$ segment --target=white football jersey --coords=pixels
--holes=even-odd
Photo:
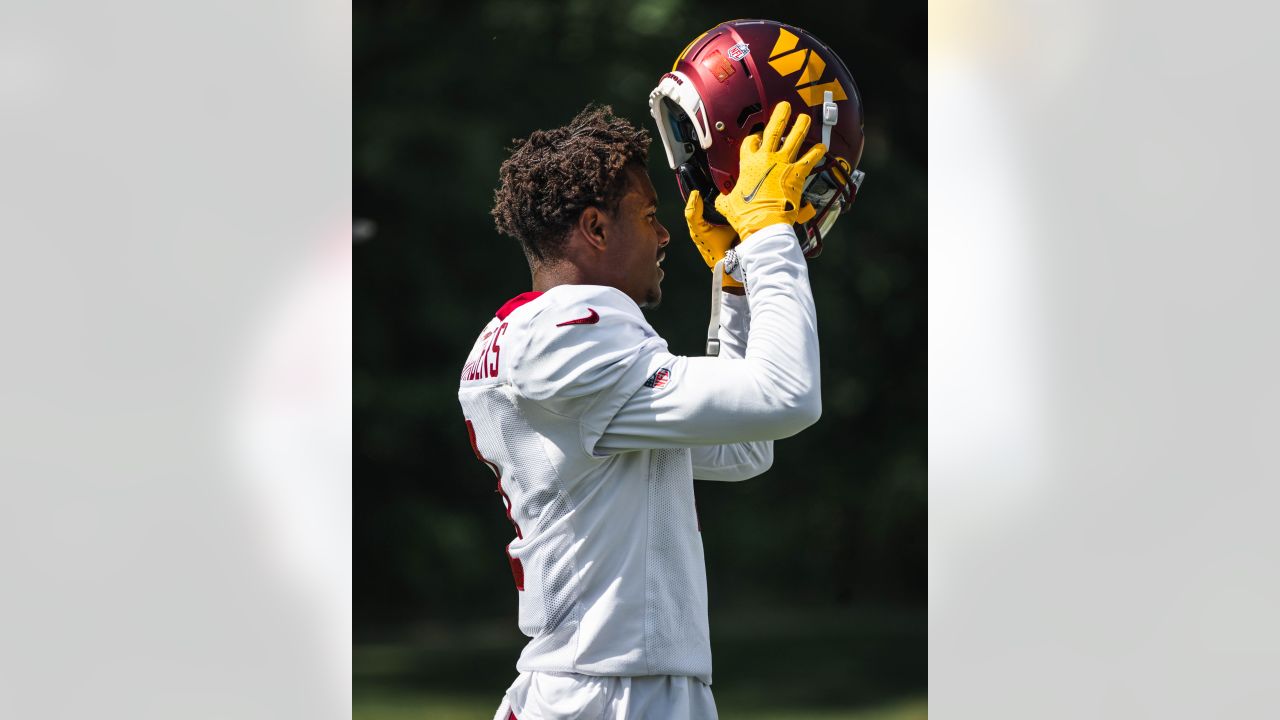
[[[704,561],[692,479],[741,480],[762,473],[772,463],[772,440],[792,435],[815,421],[821,412],[816,318],[805,262],[791,226],[779,224],[760,231],[739,246],[737,277],[746,283],[747,297],[726,295],[719,357],[692,358],[672,355],[634,301],[616,288],[586,285],[564,285],[518,296],[502,306],[480,335],[463,369],[459,396],[474,451],[492,470],[516,536],[507,549],[519,596],[519,625],[531,639],[517,663],[518,670],[612,676],[679,675],[712,682]]]

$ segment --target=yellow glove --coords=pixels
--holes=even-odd
[[[807,113],[798,116],[789,135],[782,141],[782,134],[792,111],[789,102],[781,102],[775,108],[762,136],[757,134],[748,136],[741,146],[738,179],[733,190],[716,198],[715,208],[726,217],[739,236],[745,239],[758,230],[776,223],[802,223],[812,218],[817,213],[811,205],[800,206],[805,180],[825,155],[826,147],[819,142],[798,160],[794,159],[810,127],[811,119]]]
[[[709,268],[714,268],[716,262],[723,258],[727,250],[738,243],[738,235],[731,227],[709,223],[703,216],[703,200],[699,191],[693,190],[690,194],[684,211],[691,238]],[[742,284],[725,273],[723,280],[723,288],[743,288]]]

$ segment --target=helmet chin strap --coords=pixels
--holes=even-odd
[[[720,349],[719,333],[722,302],[724,267],[725,260],[722,258],[716,262],[712,270],[711,305],[710,319],[707,331],[706,342],[706,355],[712,357],[718,356]]]
[[[711,305],[710,319],[707,331],[706,342],[706,356],[718,356],[721,348],[719,337],[720,323],[724,292],[723,277],[728,276],[741,282],[745,291],[747,279],[739,272],[740,266],[740,261],[734,249],[730,247],[721,259],[716,262],[712,270]]]
[[[823,126],[822,131],[822,143],[826,148],[830,149],[830,138],[832,128],[837,124],[838,118],[838,107],[833,100],[833,91],[824,91],[824,97],[822,119]]]

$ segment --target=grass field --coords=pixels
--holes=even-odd
[[[721,717],[730,720],[917,720],[927,718],[927,668],[926,623],[923,612],[876,609],[831,609],[713,616],[714,692]],[[514,663],[525,639],[511,626],[421,627],[396,635],[393,641],[359,643],[355,648],[353,720],[490,720],[503,691],[516,674]]]

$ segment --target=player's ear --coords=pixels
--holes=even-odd
[[[590,206],[584,209],[578,221],[578,229],[590,246],[598,250],[604,250],[606,245],[605,236],[605,231],[607,223],[607,218],[602,210],[594,206]]]

